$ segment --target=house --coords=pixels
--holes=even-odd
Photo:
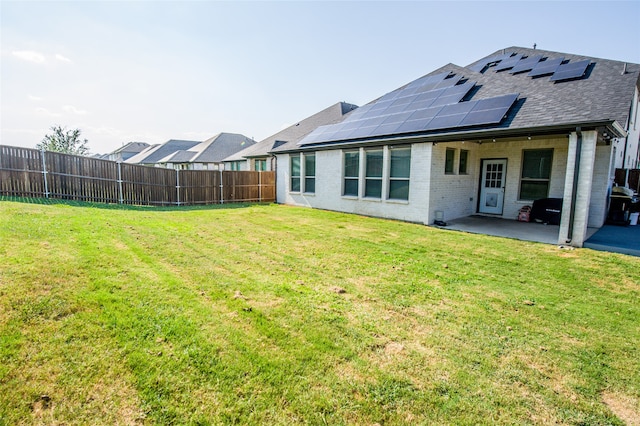
[[[127,163],[186,170],[217,170],[223,168],[223,159],[245,148],[257,144],[254,140],[240,134],[228,133],[220,133],[202,142],[183,140],[170,140],[162,144],[152,146],[127,160]]]
[[[637,123],[640,65],[570,54],[515,47],[496,52],[465,67],[448,64],[355,110],[339,123],[320,127],[295,144],[272,149],[279,165],[277,172],[277,202],[430,224],[475,214],[515,220],[522,207],[543,199],[558,199],[561,209],[558,243],[581,247],[586,237],[588,227],[600,227],[605,223],[615,167],[637,167],[640,127]]]
[[[102,157],[108,160],[113,161],[117,161],[122,162],[128,159],[144,150],[150,146],[148,143],[140,142],[130,142]]]
[[[357,108],[356,105],[343,102],[339,102],[292,125],[267,138],[224,159],[225,170],[244,170],[267,171],[275,170],[275,165],[274,158],[270,151],[275,148],[285,145],[290,146],[294,146],[304,137],[320,126],[336,123],[342,121],[348,113]]]

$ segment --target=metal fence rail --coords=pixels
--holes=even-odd
[[[0,145],[0,194],[19,197],[54,198],[109,203],[147,205],[180,205],[213,204],[240,202],[275,202],[275,172],[236,171],[182,170],[158,168],[137,165],[33,149]]]

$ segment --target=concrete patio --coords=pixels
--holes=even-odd
[[[549,244],[558,245],[559,225],[546,225],[534,222],[529,223],[493,217],[477,215],[470,216],[447,221],[447,226],[438,228],[465,232],[481,234]],[[620,253],[636,256],[640,256],[640,225],[627,227],[621,226],[606,225],[601,228],[588,228],[587,237],[584,247],[596,250]]]

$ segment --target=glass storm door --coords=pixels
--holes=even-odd
[[[501,160],[483,160],[481,188],[480,193],[479,213],[496,214],[502,214],[503,210],[504,196],[506,177],[506,171],[507,159]]]

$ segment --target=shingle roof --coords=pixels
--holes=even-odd
[[[411,136],[438,137],[445,135],[454,137],[475,132],[491,132],[497,135],[501,133],[523,131],[541,131],[545,129],[617,122],[622,128],[626,125],[635,87],[639,85],[640,65],[590,57],[517,47],[511,47],[494,53],[465,67],[448,64],[362,107],[360,111],[377,111],[376,103],[383,99],[392,99],[394,93],[425,81],[431,76],[443,75],[453,77],[448,84],[466,84],[473,87],[462,100],[457,99],[451,104],[459,108],[465,102],[473,102],[510,94],[517,95],[517,99],[510,108],[505,117],[498,122],[464,127],[458,125],[448,128],[438,128],[427,131],[428,127],[403,132],[398,129],[385,133],[379,131],[382,125],[366,137],[347,139],[337,135],[352,135],[358,132],[341,131],[363,122],[356,113],[345,120],[342,125],[327,126],[319,129],[295,148],[289,145],[282,150],[313,148],[319,145],[338,145],[346,143],[373,141],[386,138]],[[519,59],[518,55],[530,58],[539,54],[548,61],[561,58],[570,63],[586,60],[591,63],[584,77],[560,81],[552,81],[548,75],[535,78],[530,77],[528,72],[511,73],[509,68],[496,72],[508,58],[516,65]],[[501,66],[488,66],[502,58]],[[386,117],[382,111],[379,117]],[[402,113],[412,112],[406,109]]]
[[[174,163],[211,163],[220,162],[226,157],[248,146],[253,146],[256,142],[249,138],[240,134],[226,133],[220,133],[203,142],[196,141],[174,140],[169,140],[163,144],[153,145],[124,162],[137,164]]]
[[[162,144],[153,145],[141,152],[124,161],[127,163],[138,164],[152,164],[160,162],[164,158],[171,155],[177,151],[188,150],[201,143],[197,141],[177,140],[172,139]]]
[[[246,158],[265,157],[270,153],[296,146],[298,141],[321,125],[333,124],[340,121],[351,111],[357,108],[358,106],[344,102],[339,102],[298,122],[272,135],[252,146],[236,153],[224,159],[224,161],[239,161]]]
[[[142,142],[130,142],[111,152],[110,154],[115,154],[123,152],[133,152],[138,153],[142,151],[150,146],[148,143]]]
[[[157,161],[157,163],[185,163],[190,161],[198,153],[194,151],[179,150]]]
[[[200,153],[192,158],[189,162],[208,163],[221,162],[227,157],[244,149],[255,145],[256,141],[241,134],[227,133],[219,133],[219,134],[203,142],[197,149]]]

